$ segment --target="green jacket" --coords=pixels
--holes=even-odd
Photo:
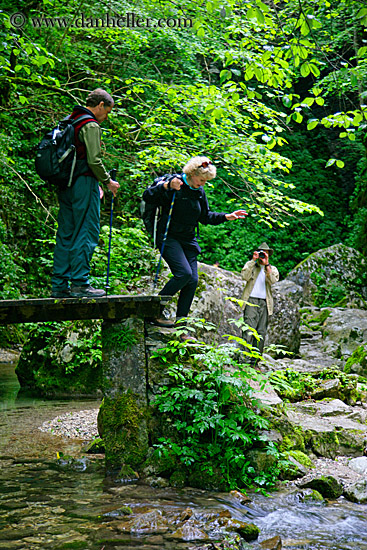
[[[251,260],[246,263],[241,272],[242,279],[246,281],[246,283],[241,299],[247,301],[253,289],[256,280],[259,274],[261,269],[254,260]],[[275,282],[279,281],[279,272],[275,266],[270,265],[271,270],[270,273],[266,270],[266,277],[265,281],[266,289],[266,302],[269,316],[273,314],[273,305],[272,286]]]

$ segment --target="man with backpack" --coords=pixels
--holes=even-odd
[[[95,248],[98,244],[100,225],[100,200],[103,196],[103,191],[98,182],[107,187],[115,197],[119,186],[117,182],[112,180],[109,174],[104,167],[101,156],[101,132],[100,124],[107,119],[114,105],[113,98],[104,90],[98,88],[89,94],[86,101],[86,107],[75,106],[69,119],[73,120],[76,157],[76,163],[73,180],[69,186],[63,188],[58,191],[59,204],[58,227],[54,257],[52,284],[52,297],[56,298],[75,297],[89,297],[93,298],[105,295],[105,291],[101,289],[95,289],[89,283],[90,262]]]

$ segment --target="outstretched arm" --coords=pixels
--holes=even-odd
[[[235,211],[230,214],[226,214],[225,216],[228,221],[236,220],[237,219],[241,219],[245,218],[248,214],[243,210],[239,210]]]

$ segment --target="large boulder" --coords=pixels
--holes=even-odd
[[[325,399],[319,402],[307,401],[289,404],[286,414],[287,420],[292,425],[302,430],[306,448],[312,451],[316,455],[334,459],[337,455],[352,456],[360,456],[365,448],[367,439],[367,413],[365,409],[357,406],[352,407],[337,399]],[[277,428],[282,432],[281,426]]]
[[[273,285],[274,309],[274,313],[270,320],[266,344],[269,345],[273,344],[283,346],[286,350],[291,352],[295,355],[298,355],[300,346],[300,314],[298,305],[302,298],[302,287],[287,279]]]
[[[342,305],[350,307],[366,307],[367,289],[365,277],[366,265],[366,260],[359,251],[341,244],[337,244],[330,247],[319,250],[309,256],[299,264],[288,274],[287,278],[293,281],[303,289],[303,304],[309,304],[319,306],[331,306]]]
[[[203,318],[216,325],[218,329],[214,336],[221,341],[223,333],[241,337],[241,329],[231,322],[242,317],[242,310],[237,301],[240,300],[245,284],[240,275],[217,267],[199,263],[199,283],[190,313],[191,317]],[[297,354],[299,350],[300,340],[299,326],[300,322],[300,316],[297,303],[301,298],[303,289],[290,280],[284,280],[274,285],[273,289],[274,301],[274,313],[270,321],[267,338],[266,345],[274,344],[283,346],[287,350]],[[213,333],[210,333],[210,338],[213,339]],[[203,334],[204,340],[207,335]]]
[[[321,345],[324,353],[328,354],[336,358],[348,359],[362,343],[367,341],[367,310],[359,309],[331,308],[329,316],[324,321],[321,331],[323,339]]]

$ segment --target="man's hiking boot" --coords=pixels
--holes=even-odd
[[[70,298],[71,296],[71,292],[70,288],[67,288],[63,290],[56,290],[52,291],[51,296],[53,298],[60,298],[58,299],[65,298]]]
[[[175,322],[171,320],[163,318],[157,318],[151,320],[151,323],[156,326],[168,328],[171,328],[175,326]]]
[[[96,298],[105,296],[106,294],[105,290],[101,289],[96,289],[89,285],[80,286],[76,286],[72,285],[71,290],[71,297],[77,298],[82,297]]]

